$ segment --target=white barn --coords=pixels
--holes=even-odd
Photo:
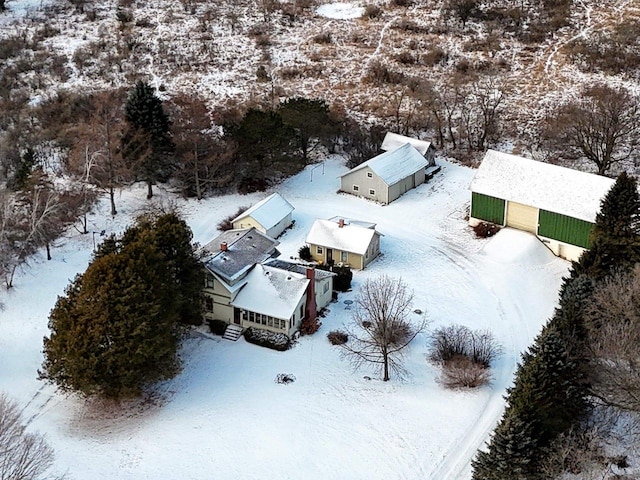
[[[425,182],[426,174],[426,168],[430,162],[408,142],[398,148],[383,153],[357,166],[340,177],[341,185],[341,191],[385,204],[391,203],[409,190]]]

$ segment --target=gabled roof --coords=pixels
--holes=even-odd
[[[306,275],[306,270],[308,267],[304,264],[290,262],[278,259],[267,260],[263,265],[275,268],[286,271],[294,272],[298,274]],[[314,270],[314,279],[317,281],[322,280],[329,277],[336,276],[335,273],[317,268],[315,264],[311,265]]]
[[[347,218],[343,216],[335,216],[328,219],[330,221],[336,222],[337,223],[341,220],[343,220],[345,224],[352,224],[367,228],[371,228],[371,229],[375,228],[376,224],[374,223],[358,220]]]
[[[228,283],[232,283],[256,264],[279,255],[276,246],[280,243],[252,227],[248,229],[235,229],[226,231],[204,246],[205,255],[203,260],[206,268],[221,277]],[[226,250],[221,250],[221,245],[226,243]]]
[[[470,186],[471,191],[531,206],[593,223],[600,208],[601,201],[615,183],[613,179],[529,159],[492,150],[488,150]]]
[[[421,140],[389,132],[385,136],[380,148],[382,151],[392,151],[408,143],[412,145],[420,154],[424,156],[431,146],[431,142]]]
[[[288,319],[292,316],[306,291],[309,281],[304,275],[259,264],[248,275],[246,284],[236,297],[231,304],[235,307],[267,315],[281,319]]]
[[[294,207],[278,193],[273,194],[257,203],[234,219],[232,223],[247,217],[250,217],[257,221],[265,230],[268,230],[277,224],[294,210]]]
[[[306,243],[327,247],[357,254],[364,255],[375,235],[381,235],[374,229],[366,228],[353,224],[346,224],[341,228],[338,223],[328,220],[319,220],[314,222],[306,238]]]
[[[380,178],[388,185],[390,186],[426,167],[428,162],[413,146],[407,143],[397,149],[383,153],[357,166],[340,177],[362,169],[368,167]]]

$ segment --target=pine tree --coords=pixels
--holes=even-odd
[[[270,180],[279,176],[295,173],[305,164],[293,161],[292,153],[293,130],[284,123],[282,117],[278,112],[249,109],[239,123],[239,124],[226,127],[227,136],[237,145],[236,160],[242,176],[241,189],[246,191],[259,190],[266,188]]]
[[[572,427],[585,414],[587,389],[583,374],[578,367],[577,363],[570,359],[560,335],[551,328],[547,328],[523,356],[522,361],[517,370],[514,386],[507,390],[507,409],[491,441],[487,452],[478,452],[474,465],[474,480],[510,480],[515,478],[534,479],[545,450],[558,435]],[[515,477],[506,466],[512,463],[519,476]],[[518,448],[520,442],[527,448]]]
[[[315,100],[298,97],[288,99],[279,105],[278,111],[282,117],[284,123],[292,128],[295,133],[295,143],[297,148],[300,152],[304,163],[307,164],[309,160],[309,155],[323,140],[327,140],[332,134],[336,132],[337,127],[332,120],[329,108],[324,100]]]
[[[153,196],[152,185],[159,181],[166,181],[170,176],[175,163],[171,155],[175,149],[170,136],[170,123],[168,115],[165,113],[162,102],[155,94],[151,86],[139,80],[128,96],[125,108],[125,118],[127,125],[122,140],[122,150],[123,156],[129,167],[138,177],[146,182],[148,187],[147,199]]]
[[[537,450],[537,444],[533,434],[531,425],[515,414],[503,416],[490,441],[488,451],[478,451],[476,458],[472,460],[473,480],[520,480],[529,479],[533,471],[531,453]]]
[[[592,247],[585,252],[574,266],[572,275],[585,274],[597,279],[606,276],[615,269],[627,267],[640,261],[640,196],[638,192],[636,179],[623,172],[619,176],[614,185],[602,201],[600,211],[597,215],[591,239]]]

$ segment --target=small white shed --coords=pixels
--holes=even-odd
[[[293,223],[292,214],[294,207],[278,193],[275,193],[255,204],[237,217],[232,221],[234,229],[244,229],[253,227],[272,238],[276,238],[280,235]]]

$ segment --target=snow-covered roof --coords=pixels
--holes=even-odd
[[[615,182],[613,179],[529,159],[492,150],[488,150],[470,186],[471,191],[527,205],[590,222],[595,222],[596,215],[600,209],[601,200],[608,192]]]
[[[272,259],[264,263],[264,265],[282,270],[298,273],[306,276],[307,265],[298,263],[290,262],[278,259]],[[335,273],[317,268],[315,264],[311,266],[314,270],[314,279],[317,281],[330,277],[337,275]]]
[[[389,186],[390,186],[426,167],[428,162],[421,153],[411,145],[407,143],[396,149],[383,153],[357,166],[342,176],[362,169],[368,167]]]
[[[384,151],[392,151],[408,143],[412,145],[423,157],[431,146],[431,142],[421,140],[389,132],[385,136],[381,145],[380,149]]]
[[[248,275],[246,284],[231,304],[235,307],[259,313],[281,319],[290,319],[308,287],[309,280],[303,275],[259,264]]]
[[[273,194],[257,203],[245,211],[232,221],[235,222],[247,217],[250,217],[257,221],[266,231],[277,224],[294,210],[294,207],[278,193]]]
[[[347,218],[343,216],[335,216],[330,218],[329,219],[329,220],[337,223],[341,220],[343,220],[345,224],[350,225],[348,224],[352,224],[367,228],[375,228],[376,224],[375,223],[359,220]]]
[[[205,256],[203,260],[207,269],[223,278],[227,283],[231,283],[256,264],[280,254],[276,248],[279,242],[260,232],[253,227],[248,229],[234,229],[226,231],[204,246]],[[222,244],[226,244],[226,250],[221,249]]]
[[[328,220],[317,219],[313,224],[306,238],[306,243],[358,254],[364,255],[370,244],[374,235],[381,235],[374,229],[366,228],[353,224],[346,224],[341,228],[338,223]]]

